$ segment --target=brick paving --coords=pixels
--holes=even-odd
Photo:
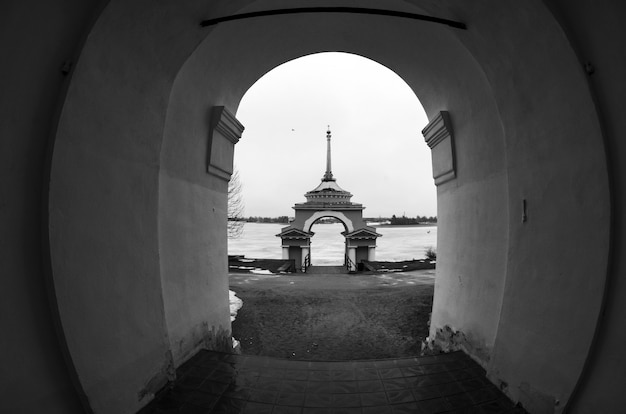
[[[462,352],[411,358],[347,361],[303,361],[256,356],[238,355],[208,351],[201,351],[177,370],[177,380],[157,395],[139,414],[190,413],[323,414],[448,413],[526,413],[523,409],[517,407],[498,389],[488,381],[482,368]]]

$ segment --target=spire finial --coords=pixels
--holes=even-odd
[[[326,171],[322,180],[325,181],[334,181],[332,173],[331,164],[331,134],[330,127],[328,124],[326,137],[327,139],[327,160]]]

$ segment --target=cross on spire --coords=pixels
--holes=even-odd
[[[327,137],[327,156],[326,171],[322,180],[323,181],[334,181],[334,180],[331,167],[331,134],[330,127],[328,124],[326,139]]]

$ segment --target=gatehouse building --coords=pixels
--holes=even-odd
[[[286,227],[276,236],[282,239],[282,259],[293,259],[304,273],[312,262],[311,239],[315,234],[310,230],[316,222],[323,218],[331,217],[341,222],[345,230],[342,234],[345,238],[344,265],[348,271],[353,272],[359,268],[358,264],[365,260],[371,261],[375,260],[376,239],[381,236],[372,226],[367,226],[363,219],[364,205],[351,201],[352,194],[339,186],[332,173],[331,154],[331,132],[329,127],[326,134],[327,145],[326,170],[318,186],[305,194],[306,202],[294,204],[295,217],[292,223]]]

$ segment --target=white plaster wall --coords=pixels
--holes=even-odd
[[[224,192],[220,192],[195,184],[170,177],[166,173],[162,173],[160,179],[160,230],[161,264],[165,309],[170,345],[176,366],[182,363],[201,348],[217,348],[217,340],[230,339],[230,321],[224,310],[228,308],[227,251],[224,241],[226,230],[226,207],[224,203]]]
[[[172,363],[165,320],[159,257],[158,231],[159,167],[162,133],[171,85],[180,61],[195,44],[189,42],[186,47],[168,47],[175,37],[169,30],[185,11],[169,9],[166,5],[112,2],[101,15],[82,50],[61,114],[52,161],[49,208],[52,268],[60,316],[68,346],[79,379],[94,411],[98,413],[132,413],[146,403],[172,374]]]
[[[506,269],[505,259],[507,242],[506,223],[508,209],[504,208],[507,194],[506,173],[501,173],[480,181],[456,187],[454,182],[438,190],[438,214],[437,276],[435,280],[435,293],[429,339],[435,339],[438,330],[447,326],[456,331],[461,331],[468,339],[463,349],[483,365],[487,365],[493,351],[498,327]],[[484,198],[489,198],[492,202],[485,205]],[[458,179],[462,179],[462,169]],[[491,243],[485,243],[485,239],[489,239]]]
[[[431,120],[442,109],[449,111],[455,149],[456,178],[438,187],[438,257],[435,293],[429,339],[435,338],[438,330],[448,327],[463,334],[468,341],[464,349],[484,366],[489,359],[495,342],[506,273],[506,248],[508,240],[508,192],[505,151],[505,139],[495,101],[484,73],[465,49],[454,44],[433,54],[433,59],[442,61],[443,68],[437,74],[429,73],[429,79],[435,79],[436,88],[421,96]],[[430,99],[435,101],[436,105],[428,104]]]
[[[613,216],[610,230],[597,230],[592,234],[597,237],[612,235],[610,246],[591,238],[587,248],[580,252],[582,261],[587,261],[590,255],[611,253],[603,312],[599,316],[594,348],[587,362],[588,366],[581,379],[577,395],[568,407],[570,412],[578,413],[599,412],[618,412],[624,405],[623,385],[626,381],[626,359],[623,355],[623,345],[626,341],[626,332],[623,327],[626,316],[626,307],[623,300],[626,295],[626,284],[623,276],[626,272],[625,240],[626,222],[624,214],[626,202],[626,173],[624,161],[626,153],[623,137],[626,132],[626,119],[623,115],[623,103],[626,98],[626,84],[623,80],[626,69],[626,51],[623,47],[624,31],[623,21],[626,17],[626,4],[609,1],[568,1],[552,0],[547,2],[563,27],[578,56],[578,68],[588,61],[594,68],[594,73],[587,77],[588,87],[594,98],[602,123],[604,142],[596,141],[595,145],[601,147],[603,143],[609,163],[607,167],[612,183]],[[604,280],[606,270],[602,268],[589,269],[583,264],[583,272],[588,271],[585,277],[567,284],[567,290],[571,289],[573,284],[580,284],[579,288],[583,290],[587,288],[588,279]],[[591,182],[588,176],[586,157],[581,157],[579,162],[584,168],[583,191]],[[577,311],[572,317],[573,322],[586,307],[575,304],[566,307]],[[598,210],[605,199],[593,200],[592,193],[586,203],[596,204]],[[588,290],[588,297],[598,294],[594,291]],[[580,197],[587,199],[587,194],[576,193]],[[569,294],[565,289],[558,296]],[[573,205],[580,203],[577,197]],[[564,332],[569,336],[575,334]]]
[[[189,58],[178,74],[170,98],[161,154],[160,202],[159,202],[161,274],[164,285],[164,297],[166,317],[170,335],[171,348],[177,365],[193,355],[200,347],[219,348],[219,341],[230,340],[230,318],[228,292],[227,235],[227,182],[207,173],[207,164],[210,132],[209,123],[212,106],[230,104],[222,97],[230,92],[227,83],[219,81],[220,74],[215,68],[221,66],[219,52],[212,51],[213,57],[197,52]],[[216,86],[208,86],[217,81]]]
[[[608,259],[609,201],[606,162],[598,120],[583,72],[561,29],[540,3],[499,2],[497,8],[492,4],[477,4],[475,19],[488,18],[490,13],[499,17],[499,24],[508,29],[508,36],[495,36],[486,25],[481,25],[464,41],[484,67],[499,109],[506,138],[509,205],[509,234],[506,281],[497,337],[489,369],[490,378],[507,384],[506,391],[515,401],[519,400],[533,412],[560,408],[554,401],[567,401],[581,372],[590,344],[599,310],[604,279],[592,275],[605,273]],[[528,223],[521,223],[521,209],[524,198],[528,206]],[[473,40],[491,38],[480,50]],[[530,364],[520,363],[528,358],[534,362]]]
[[[97,6],[98,1],[65,1],[66,8],[60,8],[58,2],[7,0],[0,5],[0,47],[3,63],[0,67],[0,328],[2,332],[0,336],[0,413],[31,413],[44,411],[51,414],[66,414],[83,412],[63,355],[64,347],[58,340],[51,296],[46,285],[45,269],[48,253],[42,246],[41,206],[43,185],[46,174],[46,147],[54,120],[58,96],[65,88],[67,80],[60,72],[61,62],[71,58],[83,32],[87,28],[93,8]]]

